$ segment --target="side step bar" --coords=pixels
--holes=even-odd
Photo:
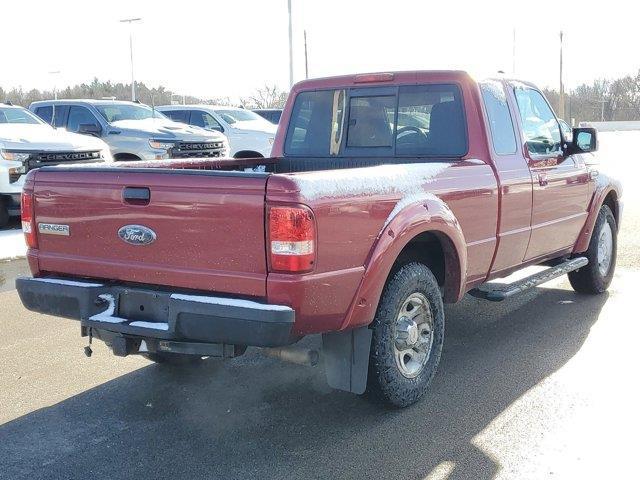
[[[468,292],[472,296],[490,301],[498,302],[523,292],[526,290],[583,267],[589,263],[587,257],[577,257],[565,261],[557,266],[551,267],[530,276],[509,284],[491,283],[486,283]]]

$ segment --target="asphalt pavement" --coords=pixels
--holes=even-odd
[[[0,479],[308,479],[312,478],[387,479],[575,479],[636,478],[639,419],[638,341],[640,330],[636,297],[640,283],[638,240],[640,221],[640,193],[627,189],[616,276],[609,292],[599,296],[575,295],[564,277],[498,304],[467,297],[461,303],[446,307],[446,337],[440,369],[423,401],[405,410],[388,410],[357,396],[330,390],[325,384],[322,366],[311,368],[281,363],[250,349],[244,357],[225,362],[210,359],[195,367],[165,368],[138,357],[116,358],[101,343],[94,343],[94,356],[85,358],[78,323],[32,313],[23,308],[13,287],[14,277],[27,271],[25,260],[0,263],[0,421]]]

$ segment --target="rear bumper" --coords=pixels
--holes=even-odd
[[[46,314],[79,320],[83,326],[127,336],[173,341],[268,347],[287,345],[297,340],[291,333],[295,318],[295,311],[286,306],[264,304],[248,300],[164,291],[112,284],[104,284],[83,280],[48,278],[17,278],[16,287],[22,302],[27,309]]]

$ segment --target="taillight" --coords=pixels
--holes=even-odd
[[[314,217],[310,209],[302,206],[270,206],[268,213],[268,220],[270,263],[270,270],[274,271],[299,273],[312,271],[315,261],[315,238],[316,234]]]
[[[21,198],[21,212],[22,228],[25,238],[26,243],[29,248],[37,248],[37,242],[35,221],[34,208],[34,202],[33,193],[25,191],[23,191]]]

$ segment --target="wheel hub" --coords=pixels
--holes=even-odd
[[[613,235],[609,223],[605,223],[598,239],[597,256],[598,268],[599,272],[602,276],[606,276],[609,272],[613,255]]]
[[[433,316],[430,305],[424,294],[417,292],[408,296],[402,305],[396,319],[394,331],[394,353],[397,366],[402,375],[408,378],[414,378],[422,372],[430,356],[433,340]]]

